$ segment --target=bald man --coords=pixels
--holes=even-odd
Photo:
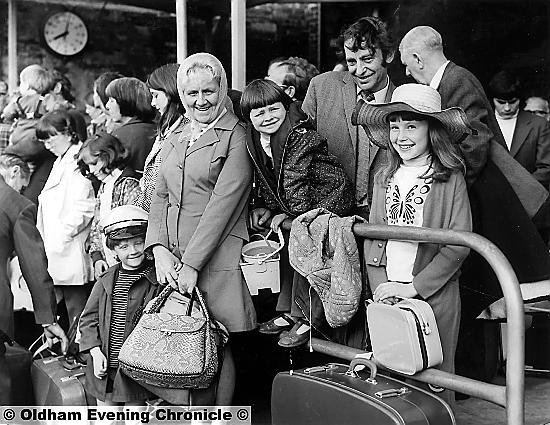
[[[548,226],[548,192],[537,180],[510,156],[490,103],[479,80],[469,71],[448,60],[444,54],[442,36],[434,29],[426,25],[412,28],[403,38],[399,47],[402,62],[406,69],[406,74],[411,76],[419,83],[429,85],[438,90],[441,95],[443,108],[458,106],[464,110],[477,134],[467,137],[459,144],[467,166],[467,178],[475,232],[484,236],[500,248],[511,263],[520,282],[530,282],[547,279],[550,274],[550,258],[546,247],[532,221],[538,222],[541,229]],[[501,297],[502,293],[498,280],[481,256],[474,253],[469,256],[462,269],[461,284],[462,310],[462,329],[476,330],[473,320],[487,306]],[[490,379],[495,370],[485,376],[478,371],[474,375],[479,378]],[[472,342],[466,349],[468,354],[471,350]]]
[[[525,105],[524,110],[546,119],[548,121],[550,121],[550,111],[549,104],[547,100],[541,97],[534,96],[528,98]]]

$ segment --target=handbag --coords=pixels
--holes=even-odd
[[[122,371],[136,381],[164,388],[188,389],[207,388],[212,382],[218,372],[218,356],[215,333],[220,330],[216,321],[211,320],[209,313],[199,288],[194,288],[186,314],[178,314],[159,311],[174,289],[168,285],[154,300],[150,306],[143,314],[139,321],[122,346],[119,355],[119,364]],[[199,317],[191,315],[192,307],[195,300],[199,302],[203,315]]]
[[[404,374],[413,375],[421,370],[441,364],[443,360],[443,355],[439,333],[433,310],[427,302],[421,300],[406,298],[392,305],[370,302],[367,307],[367,321],[374,357],[381,365]]]

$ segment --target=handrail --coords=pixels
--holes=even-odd
[[[508,425],[524,425],[524,306],[518,280],[509,262],[501,251],[488,239],[471,232],[401,226],[378,225],[363,223],[356,223],[353,228],[354,233],[358,238],[403,240],[465,246],[479,253],[490,265],[494,271],[501,286],[506,306],[507,320],[507,361],[505,386],[490,384],[433,369],[429,369],[414,375],[414,379],[468,394],[505,407]],[[319,339],[313,337],[312,346],[315,351],[349,360],[362,351]],[[291,223],[285,221],[282,228],[289,229]]]

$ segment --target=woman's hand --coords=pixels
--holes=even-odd
[[[418,294],[412,283],[402,283],[389,281],[379,285],[374,291],[373,298],[375,302],[383,301],[392,297],[411,298],[415,297]]]
[[[284,213],[282,213],[274,216],[271,222],[271,228],[273,232],[277,232],[277,231],[282,223],[287,217],[288,219],[288,215]]]
[[[265,208],[256,208],[250,212],[249,216],[249,220],[250,228],[255,231],[260,231],[265,230],[265,225],[271,217],[273,213],[269,209]]]
[[[98,346],[91,348],[90,353],[92,358],[94,375],[96,377],[99,379],[103,379],[106,375],[107,369],[107,359]]]
[[[184,263],[178,275],[178,288],[181,293],[192,293],[193,289],[197,285],[198,275],[198,271],[192,267]]]
[[[108,268],[108,263],[104,260],[99,260],[94,263],[94,275],[97,280],[101,275],[103,275]]]
[[[161,245],[157,245],[153,247],[153,253],[155,261],[156,273],[157,280],[159,283],[168,284],[177,289],[178,273],[182,266],[182,262],[165,247]]]

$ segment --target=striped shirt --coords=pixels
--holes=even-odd
[[[134,270],[127,270],[121,267],[119,271],[118,276],[113,288],[112,299],[111,318],[109,338],[109,351],[108,366],[114,368],[118,367],[118,356],[125,339],[125,335],[127,318],[128,296],[132,284],[151,271],[153,266],[151,262],[145,261],[140,269]]]

